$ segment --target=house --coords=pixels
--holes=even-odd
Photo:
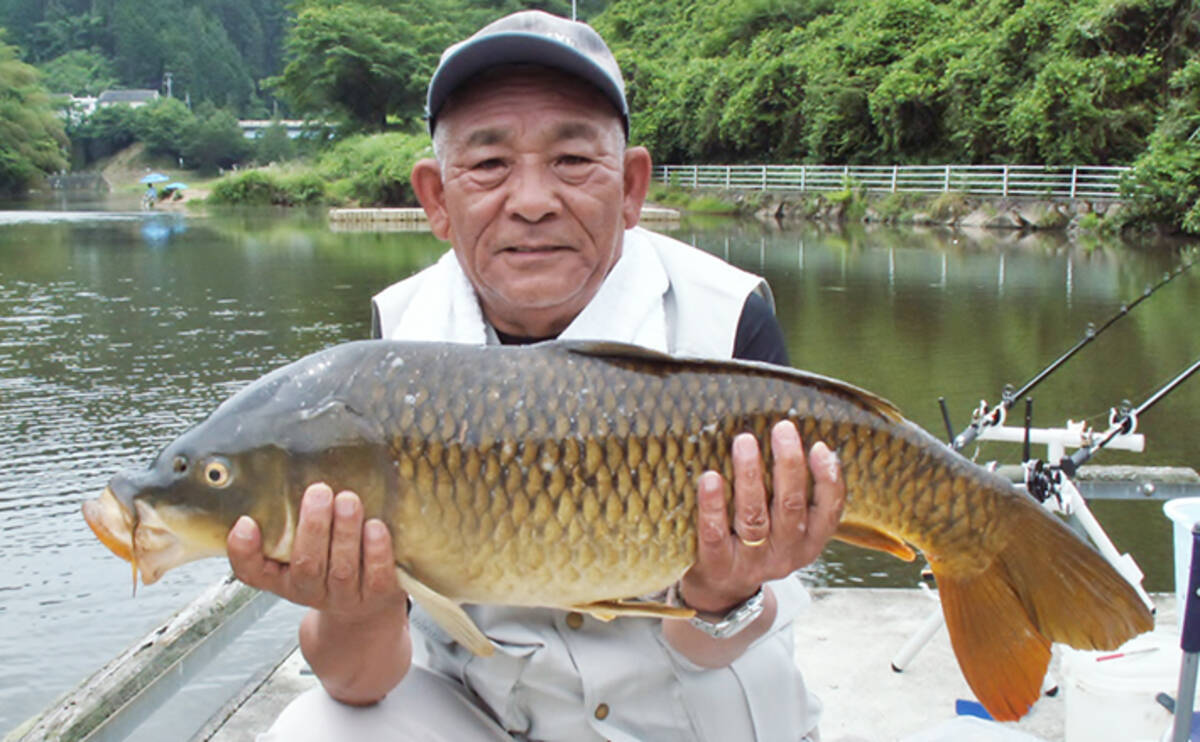
[[[98,108],[121,104],[136,108],[160,98],[159,91],[147,89],[126,89],[124,90],[106,90],[100,94],[96,102]]]

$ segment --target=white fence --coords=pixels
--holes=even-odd
[[[951,191],[980,196],[1064,199],[1120,199],[1120,179],[1129,167],[1103,166],[974,165],[853,166],[804,165],[658,165],[653,176],[660,182],[692,188],[719,188],[745,190],[828,191],[843,190],[847,184],[878,192],[937,193]]]

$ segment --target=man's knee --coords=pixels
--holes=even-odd
[[[353,707],[335,701],[320,687],[309,690],[291,702],[268,731],[258,737],[258,742],[273,742],[340,739],[371,740],[407,740],[461,742],[495,742],[512,740],[510,736],[477,704],[466,689],[423,668],[414,666],[403,682],[378,704],[366,707]]]

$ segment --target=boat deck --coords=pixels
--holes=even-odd
[[[955,722],[957,700],[974,700],[953,658],[945,628],[941,627],[900,674],[891,669],[892,658],[938,608],[922,589],[821,588],[812,590],[813,604],[796,626],[797,665],[824,705],[821,728],[824,742],[877,742],[955,738],[928,735],[941,725]],[[223,711],[199,739],[214,742],[248,742],[261,732],[293,697],[317,683],[297,651],[292,653],[268,676]],[[1065,692],[1043,697],[1023,720],[994,728],[972,727],[971,739],[1028,739],[1014,733],[1020,731],[1033,740],[1063,740],[1065,731]],[[1156,595],[1158,631],[1177,634],[1174,595]],[[1051,678],[1059,677],[1060,653],[1057,649],[1051,667]],[[1170,715],[1162,710],[1162,729],[1170,726]],[[1165,686],[1162,691],[1173,694],[1174,688]]]

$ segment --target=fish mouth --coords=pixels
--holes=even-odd
[[[135,588],[139,572],[144,585],[154,584],[168,569],[188,559],[182,559],[180,540],[165,523],[153,507],[135,500],[133,513],[124,506],[110,488],[106,487],[100,497],[83,503],[82,509],[85,520],[102,544],[118,557],[131,563]]]
[[[81,507],[86,522],[101,543],[121,559],[131,562],[135,562],[133,550],[133,533],[136,526],[131,513],[123,507],[110,488],[106,487],[100,497],[94,500],[85,501]]]

